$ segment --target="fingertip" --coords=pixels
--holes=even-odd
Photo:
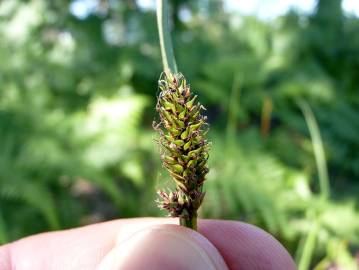
[[[228,269],[223,259],[216,248],[204,237],[195,231],[175,225],[159,225],[148,228],[136,233],[124,241],[122,240],[114,247],[99,265],[98,270],[127,269],[131,270],[144,269],[154,269],[158,270],[162,269],[185,270],[189,270],[194,269],[199,270],[203,269],[210,270],[223,270]]]
[[[273,270],[295,270],[297,268],[293,260],[285,248],[271,235],[258,227],[245,223],[233,221],[207,220],[201,220],[199,223],[199,232],[205,236],[218,250],[222,255],[230,269]]]

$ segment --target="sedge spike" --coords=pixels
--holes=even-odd
[[[156,109],[159,114],[160,122],[154,124],[154,128],[159,132],[160,136],[158,141],[161,151],[161,159],[163,164],[176,184],[176,189],[168,192],[162,191],[158,192],[160,199],[158,202],[159,207],[168,211],[170,216],[180,218],[180,225],[196,229],[197,227],[197,211],[201,204],[205,194],[203,190],[203,185],[208,169],[207,164],[209,148],[209,143],[205,138],[208,128],[207,117],[202,115],[204,108],[197,100],[197,96],[193,95],[185,78],[182,74],[172,74],[166,71],[159,80],[159,85],[160,91],[157,102]]]

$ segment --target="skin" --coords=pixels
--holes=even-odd
[[[269,234],[255,226],[240,222],[213,220],[200,220],[198,232],[175,225],[177,219],[157,218],[138,218],[111,221],[63,231],[44,233],[28,237],[0,247],[0,270],[25,270],[30,269],[45,270],[55,270],[124,269],[128,270],[147,269],[163,270],[168,269],[180,270],[189,269],[211,269],[292,270],[296,269],[294,262],[283,246]]]

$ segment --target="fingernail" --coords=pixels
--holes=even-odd
[[[136,233],[131,237],[115,246],[100,264],[98,270],[113,270],[117,269],[136,270],[144,269],[149,270],[160,270],[164,269],[181,270],[223,270],[228,269],[223,259],[217,250],[208,240],[198,233],[188,229],[173,225],[163,225],[150,228]]]

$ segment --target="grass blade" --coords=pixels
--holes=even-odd
[[[328,198],[330,195],[330,189],[328,173],[327,165],[325,155],[323,144],[319,128],[317,122],[313,113],[308,103],[301,99],[298,103],[301,109],[303,114],[310,133],[312,143],[314,151],[315,159],[318,172],[319,178],[320,191],[322,198]]]

